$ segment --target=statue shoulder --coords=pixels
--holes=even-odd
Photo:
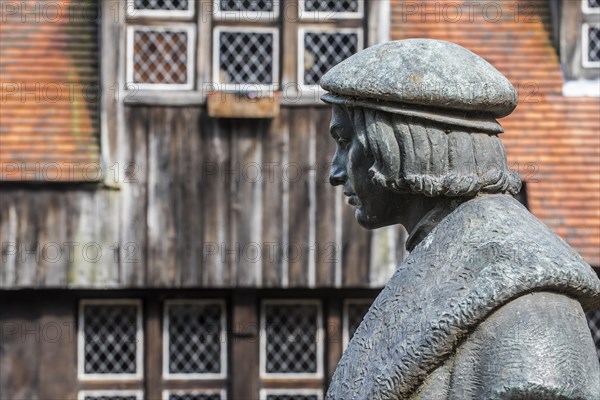
[[[564,295],[546,292],[539,292],[521,296],[498,309],[483,322],[478,327],[459,348],[455,356],[449,399],[520,399],[524,398],[547,399],[600,399],[600,367],[594,345],[583,310],[578,302]]]

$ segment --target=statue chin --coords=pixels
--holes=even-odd
[[[392,224],[388,221],[383,220],[375,216],[370,215],[359,207],[357,207],[355,211],[355,218],[360,225],[364,228],[371,230],[383,227]]]

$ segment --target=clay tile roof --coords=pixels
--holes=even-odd
[[[513,114],[500,120],[506,131],[502,136],[512,168],[518,171],[526,183],[530,210],[570,244],[593,266],[600,267],[600,103],[597,98],[568,98],[562,96],[562,75],[558,56],[551,42],[549,28],[550,13],[548,1],[446,1],[424,2],[392,0],[391,34],[394,40],[417,37],[448,40],[464,46],[483,57],[509,78],[518,91],[520,102]],[[462,14],[457,14],[457,4]]]
[[[28,0],[5,3],[2,8],[2,22],[0,26],[0,175],[0,181],[86,181],[99,179],[99,145],[97,101],[98,85],[98,60],[97,27],[95,19],[96,4],[92,1],[64,0],[49,2]]]

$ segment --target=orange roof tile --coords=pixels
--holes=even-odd
[[[3,5],[0,32],[0,181],[91,181],[99,179],[99,144],[97,98],[99,77],[98,64],[97,26],[95,20],[96,2],[86,0],[64,0],[49,2],[26,0]]]

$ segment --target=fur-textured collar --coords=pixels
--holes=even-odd
[[[326,398],[349,400],[407,399],[420,386],[428,374],[443,363],[476,326],[494,310],[513,299],[529,292],[544,291],[563,293],[580,301],[585,310],[600,306],[600,282],[589,265],[570,247],[510,196],[502,195],[485,195],[463,203],[439,223],[415,248],[399,268],[375,301],[347,348],[334,375]]]

